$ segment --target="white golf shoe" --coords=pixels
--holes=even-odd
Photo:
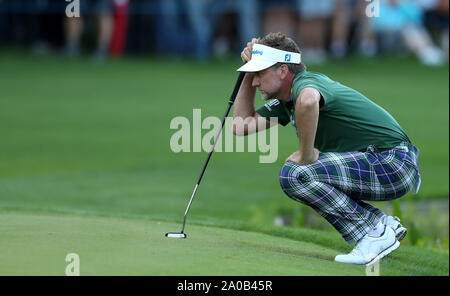
[[[397,240],[393,229],[384,225],[384,232],[378,237],[373,237],[367,234],[358,242],[353,250],[349,254],[341,255],[337,255],[334,260],[337,262],[352,264],[364,264],[367,266],[379,260],[393,251],[398,248],[400,244]]]
[[[400,219],[397,217],[388,216],[384,216],[381,221],[384,225],[388,226],[394,230],[397,240],[400,241],[406,236],[407,232],[407,228],[403,227],[404,226],[400,223]]]

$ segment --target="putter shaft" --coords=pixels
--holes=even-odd
[[[185,224],[187,215],[191,205],[193,198],[194,197],[196,192],[199,185],[198,183],[197,183],[192,194],[189,202],[185,212],[184,215],[183,224],[182,228],[181,233],[184,233]]]
[[[194,197],[196,193],[205,171],[213,152],[214,152],[215,147],[224,125],[227,117],[232,106],[236,98],[237,94],[239,90],[245,74],[244,72],[240,72],[231,96],[224,116],[222,121],[221,126],[216,136],[213,144],[207,158],[203,167],[200,175],[195,187],[188,204],[184,214],[183,223],[181,233],[184,233],[185,223],[186,225],[186,219],[192,203]]]

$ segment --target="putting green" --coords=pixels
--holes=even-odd
[[[0,275],[64,275],[68,264],[65,260],[68,253],[75,253],[79,255],[81,275],[365,275],[365,267],[341,264],[333,262],[333,258],[339,252],[313,244],[257,233],[202,226],[187,225],[188,239],[174,239],[164,237],[165,232],[179,230],[179,224],[147,220],[36,213],[0,212],[0,242]]]

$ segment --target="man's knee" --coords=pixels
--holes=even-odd
[[[310,181],[307,173],[304,168],[291,162],[289,162],[284,164],[280,171],[279,178],[281,187],[284,193],[289,196],[289,197],[298,201],[302,200],[302,189],[305,187],[306,183]]]

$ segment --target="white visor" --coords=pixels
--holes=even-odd
[[[288,63],[301,64],[301,57],[300,53],[289,52],[277,49],[267,46],[260,44],[254,44],[253,47],[251,60],[237,70],[237,71],[242,72],[257,72],[263,70],[272,66],[279,62],[282,63]]]

